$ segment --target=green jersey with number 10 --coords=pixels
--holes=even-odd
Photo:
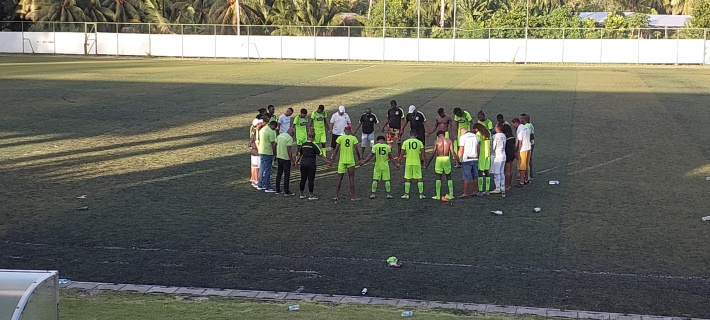
[[[421,165],[420,152],[424,147],[423,143],[419,140],[415,138],[411,138],[406,140],[402,144],[402,149],[406,151],[406,165]]]

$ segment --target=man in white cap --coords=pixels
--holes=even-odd
[[[427,125],[425,115],[418,111],[416,111],[416,106],[412,105],[409,108],[409,112],[405,119],[405,121],[402,126],[402,130],[406,129],[407,124],[411,124],[411,130],[416,131],[417,135],[416,138],[422,142],[422,144],[425,144],[425,140],[426,132],[430,130]]]
[[[329,125],[330,125],[330,130],[332,134],[331,145],[331,150],[334,150],[337,144],[336,141],[340,136],[344,134],[345,128],[346,127],[351,125],[351,121],[349,115],[345,111],[345,107],[341,105],[338,109],[338,112],[332,115]]]

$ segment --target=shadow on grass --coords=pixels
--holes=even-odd
[[[568,91],[509,90],[495,93],[454,89],[421,89],[347,106],[353,120],[366,105],[382,118],[389,100],[426,102],[445,95],[490,95],[498,97],[484,107],[511,118],[521,112],[531,113],[542,142],[535,151],[538,165],[556,169],[538,178],[559,177],[570,186],[551,190],[537,180],[533,187],[511,192],[505,201],[499,198],[455,200],[453,208],[434,201],[384,200],[381,185],[378,199],[334,205],[328,201],[335,177],[320,178],[315,189],[323,200],[313,202],[254,192],[248,185],[249,161],[245,139],[254,110],[265,105],[248,97],[279,93],[312,111],[314,99],[367,89],[344,86],[277,86],[181,83],[175,84],[22,80],[26,88],[42,88],[30,98],[54,101],[32,110],[18,103],[3,107],[10,116],[0,122],[9,135],[2,136],[2,146],[9,153],[0,162],[5,226],[0,228],[0,255],[6,268],[59,269],[64,276],[78,280],[293,291],[301,285],[309,292],[354,294],[366,286],[374,296],[381,296],[671,315],[708,316],[709,290],[707,271],[698,266],[707,261],[707,253],[674,251],[672,246],[656,248],[663,255],[680,254],[679,260],[657,262],[635,248],[678,240],[703,245],[704,237],[695,240],[664,238],[663,230],[651,229],[652,237],[636,234],[625,244],[630,229],[597,229],[593,224],[623,225],[630,218],[644,217],[648,205],[632,199],[660,191],[654,185],[629,191],[626,181],[635,181],[638,171],[657,169],[660,164],[683,157],[672,152],[648,159],[645,165],[625,164],[594,171],[594,175],[565,180],[568,170],[584,169],[630,152],[642,157],[646,148],[637,144],[650,133],[628,124],[628,117],[605,119],[569,106],[581,94]],[[630,102],[649,100],[648,95],[586,91],[587,99],[606,96],[596,107],[606,112]],[[625,217],[589,208],[590,201],[610,201],[607,193],[626,192],[630,208]],[[653,98],[669,106],[648,111],[634,120],[645,123],[661,115],[684,114],[673,94]],[[369,193],[369,165],[357,172],[357,193],[363,197]],[[589,228],[617,241],[615,249],[593,236],[574,236],[581,228]],[[679,127],[686,140],[707,141],[708,131]],[[382,260],[394,253],[406,263],[403,269],[388,269]],[[659,132],[649,135],[673,151],[677,140]],[[580,153],[596,151],[604,145],[595,141],[612,142],[617,146],[581,160]],[[659,208],[653,228],[675,222]],[[402,172],[393,169],[393,189],[402,193]],[[679,187],[698,199],[704,194],[681,181]],[[697,143],[693,160],[702,159],[708,144]],[[708,94],[691,95],[692,107],[707,101]],[[425,171],[426,193],[431,196],[433,174]],[[531,214],[532,204],[544,206],[545,216]],[[432,124],[435,106],[422,108]],[[487,213],[500,208],[507,214],[497,219]],[[298,172],[293,172],[292,191],[297,188]],[[693,162],[669,170],[684,172]],[[599,258],[613,251],[614,262]],[[579,248],[567,244],[568,239],[583,243]],[[455,173],[456,190],[460,190],[459,172]],[[589,220],[585,214],[599,214],[598,220]],[[20,89],[17,95],[29,95],[30,89]],[[320,170],[332,174],[334,170],[321,165]],[[81,194],[89,195],[87,200],[74,199]],[[675,264],[690,261],[688,269]]]

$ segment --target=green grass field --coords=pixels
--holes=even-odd
[[[0,268],[59,269],[63,277],[76,280],[292,291],[303,286],[304,292],[356,294],[365,286],[373,296],[411,298],[710,318],[710,223],[699,219],[709,214],[710,174],[710,69],[700,67],[463,65],[433,64],[86,58],[38,56],[0,56],[0,199]],[[321,201],[308,201],[257,192],[249,185],[248,126],[257,108],[275,104],[279,113],[288,107],[313,109],[323,103],[330,111],[343,104],[354,119],[368,106],[382,119],[391,98],[405,106],[416,104],[432,122],[437,108],[461,107],[473,113],[483,109],[491,119],[501,112],[507,119],[524,112],[530,114],[536,129],[535,180],[530,187],[512,190],[507,198],[457,199],[452,207],[433,200],[365,199],[357,203],[329,201],[335,185],[334,169],[322,165],[315,186]],[[372,163],[356,170],[357,191],[362,199],[369,193]],[[384,260],[393,254],[405,262],[402,269],[387,269]],[[393,193],[402,193],[403,173],[393,169]],[[433,194],[434,172],[424,172],[425,194]],[[455,192],[461,192],[461,171],[454,168]],[[504,210],[504,216],[490,216],[490,210]],[[560,186],[548,185],[546,180],[560,180]]]
[[[401,311],[413,311],[417,319],[444,320],[472,319],[479,320],[534,320],[551,319],[546,317],[496,314],[478,314],[472,311],[464,310],[407,308],[389,306],[376,306],[372,305],[315,303],[303,301],[277,302],[262,302],[220,297],[197,297],[119,292],[101,292],[95,295],[89,295],[85,292],[63,290],[60,303],[60,315],[63,319],[82,320],[156,320],[160,319],[179,320],[208,319],[212,320],[227,319],[340,319],[369,319],[373,320],[402,319]],[[298,304],[300,309],[296,311],[288,311],[288,305]]]

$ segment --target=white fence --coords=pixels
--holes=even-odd
[[[107,55],[235,58],[365,60],[463,62],[600,63],[687,64],[710,64],[710,40],[696,39],[456,39],[308,36],[216,35],[109,33],[54,32],[0,32],[0,53],[92,54]]]

